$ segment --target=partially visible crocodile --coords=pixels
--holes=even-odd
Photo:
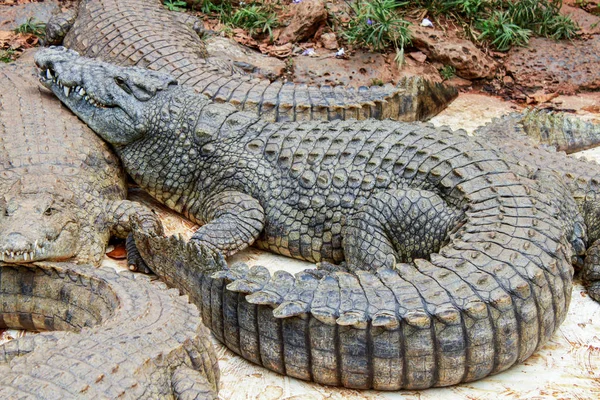
[[[68,21],[60,16],[55,23],[51,22],[48,27],[53,37],[50,42],[57,43],[65,32],[64,45],[86,56],[121,65],[133,65],[169,73],[182,84],[192,86],[217,102],[230,102],[240,109],[249,111],[271,121],[325,120],[357,118],[362,119],[368,118],[410,120],[426,120],[442,110],[457,96],[457,89],[418,78],[403,79],[396,85],[388,84],[381,86],[361,87],[357,90],[341,87],[296,85],[292,83],[272,82],[233,73],[222,66],[206,60],[206,50],[200,38],[188,25],[182,23],[163,7],[161,0],[81,0],[77,13],[72,15],[73,27],[68,31]]]
[[[290,376],[332,385],[389,390],[450,385],[482,378],[526,359],[553,334],[565,317],[571,294],[573,247],[581,249],[585,234],[583,219],[566,186],[551,172],[529,170],[512,159],[463,133],[422,125],[388,121],[357,121],[269,123],[224,104],[213,104],[164,74],[135,68],[124,68],[80,57],[75,52],[58,49],[44,49],[35,54],[43,84],[113,147],[136,182],[163,203],[202,225],[188,244],[143,233],[136,234],[136,242],[156,273],[168,283],[181,289],[202,309],[203,320],[219,340],[244,358]],[[266,250],[321,263],[322,270],[295,275],[279,271],[272,277],[263,267],[227,266],[217,253],[232,254],[253,243]],[[74,92],[66,96],[61,87],[82,86],[94,103]],[[154,94],[139,100],[134,94],[139,92]]]
[[[570,156],[561,151],[547,151],[547,145],[572,150],[580,144],[588,148],[600,139],[600,126],[568,117],[562,114],[554,115],[537,112],[528,112],[520,114],[516,113],[499,118],[475,131],[475,135],[513,157],[521,164],[533,172],[538,169],[555,171],[567,186],[571,195],[575,200],[584,219],[587,240],[577,243],[576,253],[586,258],[577,257],[576,264],[583,266],[583,279],[589,294],[596,302],[600,300],[600,166],[596,163]]]
[[[518,127],[516,132],[514,124],[503,120],[495,121],[493,125],[500,129],[504,126],[510,130],[505,134],[499,133],[492,138],[499,144],[498,140],[510,139],[511,141],[518,137],[520,141],[525,142],[521,134],[528,136],[532,140],[524,143],[539,144],[549,147],[549,150],[563,151],[568,154],[595,147],[600,146],[600,125],[574,118],[562,113],[551,113],[541,110],[529,110],[521,114],[514,114],[509,119],[518,119]],[[518,136],[512,137],[513,132]]]
[[[22,337],[0,346],[0,397],[4,399],[97,399],[101,398],[146,399],[202,399],[217,398],[219,373],[216,355],[207,330],[202,324],[198,309],[174,290],[170,290],[161,282],[151,282],[146,276],[125,271],[120,274],[109,268],[96,268],[66,263],[38,263],[25,266],[1,264],[0,269],[0,328],[13,328],[42,331],[40,334]]]
[[[151,210],[139,204],[125,200],[127,192],[124,172],[117,158],[103,141],[52,97],[51,93],[39,87],[35,66],[31,64],[20,63],[0,68],[0,181],[0,260],[8,262],[29,262],[43,260],[72,260],[79,263],[100,264],[110,235],[126,238],[130,231],[130,215],[139,214],[142,221],[140,228],[158,233],[163,232],[160,220]],[[129,264],[134,268],[146,269],[130,240]]]

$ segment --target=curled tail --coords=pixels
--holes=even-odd
[[[487,186],[482,188],[480,178],[465,182],[462,188],[472,193],[467,222],[451,235],[451,242],[428,260],[418,259],[412,264],[397,264],[395,269],[383,267],[375,271],[338,272],[306,271],[294,275],[281,271],[272,274],[263,267],[250,267],[241,263],[229,267],[222,257],[196,243],[186,243],[179,237],[163,238],[135,232],[138,248],[153,270],[170,285],[180,288],[201,310],[203,322],[223,344],[246,359],[282,374],[323,384],[376,390],[420,389],[472,381],[502,371],[527,358],[553,334],[565,317],[570,299],[572,272],[568,239],[555,207],[541,194],[535,182],[520,183],[511,181],[509,174],[487,175]]]

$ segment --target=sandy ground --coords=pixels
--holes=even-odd
[[[220,397],[224,399],[257,399],[264,400],[287,399],[454,399],[519,399],[524,398],[547,399],[591,399],[600,398],[600,305],[588,298],[578,280],[573,290],[571,307],[566,320],[548,343],[525,362],[502,373],[474,383],[459,385],[448,388],[396,392],[358,391],[322,386],[279,375],[245,361],[214,340],[219,355],[221,372]],[[478,126],[506,113],[520,109],[513,104],[480,94],[463,94],[445,111],[431,121],[434,125],[447,125],[456,129],[461,128],[471,132]],[[229,262],[244,261],[251,265],[261,264],[271,270],[284,269],[293,273],[313,265],[260,251],[255,249],[249,249],[230,258]],[[600,115],[580,110],[600,105],[600,93],[560,99],[562,107],[577,109],[579,114],[588,119],[599,119]],[[161,215],[170,234],[178,232],[188,236],[194,231],[194,225],[163,209]],[[123,269],[125,263],[107,258],[103,264]],[[583,152],[586,156],[600,161],[600,149]],[[16,337],[23,334],[17,331],[7,331],[2,335]]]

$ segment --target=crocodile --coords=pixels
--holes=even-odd
[[[178,237],[167,238],[134,230],[136,242],[152,270],[169,284],[186,293],[201,310],[203,321],[218,339],[237,354],[268,369],[300,379],[353,388],[387,390],[427,388],[477,380],[523,361],[550,338],[564,319],[571,296],[573,269],[571,262],[586,239],[584,220],[567,186],[552,171],[534,171],[482,141],[449,129],[389,120],[271,123],[226,104],[215,104],[165,74],[132,67],[120,67],[79,56],[76,52],[63,49],[42,49],[35,56],[43,84],[106,141],[110,142],[134,180],[157,200],[201,225],[187,244]],[[320,263],[320,269],[293,275],[280,271],[272,275],[264,268],[236,264],[228,267],[223,258],[252,244],[279,254]],[[61,87],[83,86],[94,103],[74,92],[66,95]],[[137,99],[137,92],[151,92],[155,95]]]
[[[0,264],[0,327],[41,331],[35,335],[27,335],[0,346],[0,397],[6,399],[94,399],[103,398],[144,399],[174,398],[185,399],[217,399],[219,373],[216,353],[210,341],[210,333],[202,323],[197,307],[189,303],[187,298],[159,281],[151,282],[148,276],[127,271],[119,273],[108,267],[98,268],[66,262],[57,263],[41,262],[27,265]]]
[[[119,161],[105,142],[100,139],[45,89],[39,87],[36,68],[33,63],[19,63],[0,68],[0,180],[0,260],[7,262],[30,262],[44,260],[60,261],[69,260],[78,263],[100,265],[110,236],[129,238],[128,262],[132,269],[146,270],[143,260],[139,258],[130,234],[130,215],[139,214],[143,223],[138,223],[139,229],[150,230],[160,235],[163,226],[153,211],[140,204],[126,200],[127,190],[124,171]]]
[[[457,95],[457,89],[439,83],[434,83],[419,77],[401,79],[396,85],[388,83],[382,86],[361,87],[356,90],[339,86],[333,87],[325,85],[319,87],[254,78],[248,75],[242,75],[207,58],[206,49],[202,41],[188,23],[181,23],[182,13],[174,13],[166,11],[161,0],[81,0],[78,9],[67,17],[58,16],[48,24],[48,44],[58,44],[64,34],[63,44],[83,55],[120,65],[132,65],[169,73],[177,78],[181,84],[190,85],[217,102],[228,102],[271,121],[286,121],[379,118],[377,119],[422,120],[427,119],[443,110]]]
[[[577,204],[585,223],[586,241],[576,243],[576,257],[573,262],[582,268],[582,277],[589,295],[596,301],[600,301],[600,201],[600,165],[595,162],[567,155],[564,151],[555,151],[558,149],[570,151],[576,148],[590,148],[600,137],[600,125],[582,121],[562,114],[551,114],[535,111],[522,113],[514,113],[498,118],[476,130],[474,134],[511,156],[531,171],[537,170],[550,169],[560,176]]]
[[[517,138],[527,146],[540,144],[551,152],[563,152],[570,154],[596,147],[600,145],[600,125],[589,122],[576,118],[570,117],[563,113],[555,113],[542,110],[531,109],[521,113],[514,113],[507,119],[516,120],[517,126],[507,120],[496,120],[492,125],[499,127],[505,126],[511,128],[505,133],[497,132],[491,137],[497,145],[503,143],[497,139],[509,139],[513,144],[512,140]],[[483,128],[479,130],[481,135],[490,135],[483,132]]]

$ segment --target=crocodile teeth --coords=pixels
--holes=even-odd
[[[83,88],[80,88],[78,93],[79,93],[80,96],[84,96],[86,92],[85,91]]]
[[[10,252],[11,259],[12,258],[14,258],[14,254],[15,256],[14,252]]]
[[[46,75],[47,79],[52,79],[54,78],[50,70],[48,68],[46,71]]]
[[[26,252],[24,253],[23,254],[24,261],[27,261],[28,257],[28,254],[30,254]]]
[[[64,86],[63,90],[66,97],[69,97],[71,88],[68,86]]]

